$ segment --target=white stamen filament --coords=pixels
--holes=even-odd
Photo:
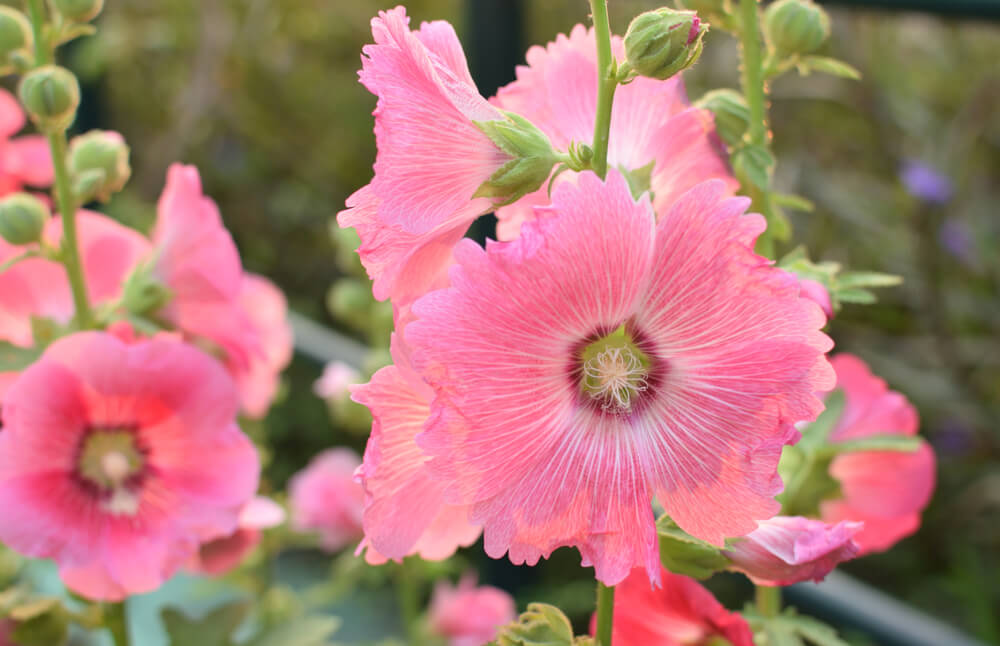
[[[119,451],[109,451],[100,457],[100,465],[103,473],[114,487],[119,487],[128,478],[132,471],[132,467],[127,456]]]
[[[647,370],[637,356],[627,348],[608,348],[587,361],[583,367],[588,391],[591,397],[601,401],[604,409],[630,410],[635,395],[648,389]]]

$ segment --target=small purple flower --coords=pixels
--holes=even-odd
[[[957,217],[952,216],[944,219],[938,230],[938,239],[941,246],[951,255],[969,266],[974,266],[976,262],[976,250],[974,236],[967,223]]]
[[[900,176],[901,180],[909,193],[919,199],[932,204],[944,204],[950,201],[953,191],[953,186],[951,180],[927,164],[914,160],[904,161]]]

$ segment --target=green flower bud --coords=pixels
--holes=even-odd
[[[731,89],[717,89],[707,93],[695,102],[696,106],[710,110],[713,114],[716,130],[720,137],[728,146],[733,147],[741,141],[749,126],[749,108],[743,95]]]
[[[784,57],[800,54],[807,54],[816,50],[827,40],[830,34],[830,21],[825,11],[811,0],[778,0],[765,10],[763,28],[768,42],[778,55]]]
[[[641,14],[634,19],[629,27],[624,40],[627,62],[638,75],[664,80],[691,66],[700,56],[703,44],[702,40],[707,28],[694,11],[678,11],[666,7]]]
[[[69,166],[76,182],[78,197],[84,202],[92,198],[107,202],[113,194],[121,190],[129,179],[131,172],[129,161],[129,148],[122,136],[118,132],[93,130],[83,135],[74,137],[69,146]]]
[[[30,24],[25,16],[20,11],[6,6],[0,6],[0,74],[7,74],[16,70],[14,59],[16,55],[26,56],[33,46],[33,38]]]
[[[52,0],[53,4],[58,12],[63,16],[73,21],[82,23],[87,22],[99,15],[103,8],[104,0]]]
[[[65,130],[73,121],[80,102],[80,89],[76,77],[67,69],[54,65],[45,65],[30,72],[22,78],[18,90],[18,94],[30,117],[42,131],[52,131]]]
[[[3,198],[0,202],[0,236],[9,243],[13,245],[24,245],[39,241],[49,216],[49,211],[43,202],[37,198],[27,193],[14,193]]]
[[[707,21],[716,26],[726,23],[726,18],[732,11],[730,3],[726,0],[676,0],[675,4],[680,8],[695,11],[703,21]]]
[[[506,119],[478,122],[474,124],[499,148],[513,157],[479,187],[473,197],[497,198],[497,206],[513,203],[521,197],[538,189],[545,183],[557,161],[551,144],[546,135],[525,118],[510,112],[504,112]]]
[[[140,316],[153,315],[169,303],[172,296],[170,289],[152,275],[150,264],[142,263],[125,278],[123,286],[123,303],[129,313]]]

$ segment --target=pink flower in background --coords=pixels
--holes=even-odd
[[[821,503],[820,510],[822,519],[830,524],[843,520],[864,522],[864,527],[855,537],[862,555],[887,549],[919,528],[921,512],[930,500],[935,485],[935,456],[930,446],[924,441],[916,452],[884,451],[869,451],[845,453],[835,458],[830,467],[830,474],[840,483],[842,498]],[[837,374],[837,388],[843,390],[846,399],[844,413],[829,437],[833,443],[882,434],[915,435],[918,427],[918,413],[902,394],[888,389],[885,381],[872,374],[866,364],[858,357],[842,353],[830,359]]]
[[[652,587],[645,573],[637,569],[616,588],[612,635],[612,642],[617,646],[690,646],[712,644],[715,637],[725,639],[733,646],[753,646],[753,635],[747,622],[738,614],[727,610],[703,587],[693,579],[663,570],[660,577],[663,585],[658,589]],[[595,634],[596,616],[591,623],[591,634]]]
[[[631,172],[638,171],[652,164],[648,178],[655,212],[661,213],[683,193],[702,181],[715,178],[726,182],[727,191],[734,192],[739,185],[730,173],[724,149],[715,137],[711,112],[690,107],[681,76],[677,75],[666,82],[640,77],[616,90],[608,153],[608,167]],[[589,143],[593,136],[597,99],[596,41],[593,30],[577,25],[568,37],[561,35],[546,47],[534,46],[526,54],[528,65],[517,67],[517,80],[500,89],[493,103],[499,107],[522,115],[542,130],[556,147],[565,150],[571,142]],[[499,240],[510,240],[516,237],[522,223],[537,217],[531,207],[548,204],[549,189],[548,184],[514,204],[497,209]],[[618,60],[624,60],[624,47],[619,37],[613,38],[613,49]],[[559,182],[575,180],[576,173],[568,171],[559,175]]]
[[[815,303],[799,297],[798,280],[751,251],[764,219],[745,215],[746,198],[727,198],[725,183],[710,180],[687,192],[656,222],[647,197],[635,203],[622,176],[611,170],[606,185],[591,173],[580,174],[578,185],[557,186],[548,216],[525,224],[518,240],[481,247],[468,240],[456,246],[451,288],[432,292],[413,305],[417,319],[404,330],[417,369],[436,391],[431,417],[417,442],[431,457],[430,468],[448,483],[446,502],[473,505],[471,521],[484,524],[486,552],[496,558],[507,552],[514,563],[533,563],[559,546],[576,545],[601,582],[615,584],[641,565],[655,581],[661,571],[651,501],[654,496],[685,531],[720,546],[726,537],[747,534],[780,509],[773,497],[783,488],[776,470],[782,447],[798,436],[791,423],[816,416],[823,406],[814,393],[833,387],[833,373],[823,354],[832,343],[820,330],[826,319]]]
[[[354,478],[354,473],[362,461],[351,449],[343,448],[326,450],[314,457],[306,468],[295,475],[289,483],[290,504],[293,527],[298,531],[315,531],[319,534],[322,546],[329,551],[337,551],[363,537],[362,518],[364,502],[364,491]]]
[[[44,187],[51,185],[53,181],[53,168],[48,144],[43,135],[27,135],[15,138],[11,138],[24,127],[26,120],[24,113],[17,99],[8,91],[0,89],[0,197],[23,189],[25,185]]]
[[[237,526],[238,513],[257,488],[259,463],[254,447],[236,425],[237,393],[223,366],[194,348],[167,337],[128,345],[103,332],[80,332],[56,341],[12,386],[5,397],[0,454],[0,541],[30,557],[54,559],[68,588],[93,599],[116,600],[155,589],[195,553],[202,535],[231,533]]]
[[[808,580],[820,581],[840,563],[855,557],[858,552],[858,545],[851,539],[863,528],[863,523],[843,521],[833,525],[800,517],[788,517],[781,516],[762,521],[757,529],[744,537],[736,540],[723,553],[733,561],[733,569],[745,573],[757,585],[783,586]]]
[[[406,349],[397,334],[392,341],[394,364],[380,369],[367,384],[352,388],[353,399],[372,410],[373,423],[362,466],[357,473],[366,493],[364,519],[368,561],[377,563],[387,558],[400,559],[414,552],[429,560],[440,560],[451,556],[458,547],[471,545],[480,536],[481,528],[469,522],[469,508],[464,505],[446,505],[444,499],[445,483],[433,479],[426,463],[429,458],[417,445],[416,440],[430,414],[433,391],[412,369]]]
[[[411,31],[403,7],[379,13],[371,22],[375,44],[364,46],[360,81],[379,98],[375,113],[375,133],[378,150],[373,181],[348,199],[348,208],[337,216],[341,227],[356,227],[361,239],[360,259],[374,282],[373,289],[377,299],[391,298],[399,306],[411,301],[438,283],[451,261],[451,249],[476,217],[492,210],[493,200],[473,197],[479,187],[509,160],[472,122],[504,119],[503,115],[480,96],[470,75],[462,48],[452,27],[446,22],[423,23],[418,31]]]
[[[814,280],[804,278],[800,278],[799,281],[802,296],[815,302],[822,308],[828,319],[833,319],[834,312],[829,292],[823,284]]]
[[[238,566],[260,542],[261,530],[275,527],[284,523],[286,515],[284,509],[269,498],[258,496],[249,501],[240,511],[237,528],[234,532],[202,542],[199,548],[187,565],[187,569],[197,573],[213,576],[221,575]]]
[[[313,393],[323,399],[333,399],[348,395],[350,385],[361,383],[362,377],[358,371],[344,362],[334,361],[327,363],[321,376],[313,385]]]
[[[251,418],[262,418],[267,412],[280,385],[280,374],[291,360],[293,351],[293,339],[292,330],[287,317],[288,309],[284,294],[272,282],[261,276],[247,273],[243,276],[240,294],[240,303],[253,329],[259,351],[249,353],[246,367],[231,358],[228,363],[240,391],[241,407],[244,414]]]
[[[439,582],[435,588],[428,612],[431,631],[446,639],[450,646],[481,646],[494,639],[500,627],[516,619],[515,601],[507,592],[491,586],[476,586],[474,576],[465,576],[456,587],[446,582]]]

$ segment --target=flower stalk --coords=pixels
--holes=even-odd
[[[596,646],[612,646],[612,634],[614,603],[614,596],[615,590],[613,586],[609,587],[598,581],[597,586],[597,612],[596,637]]]
[[[755,588],[755,599],[758,610],[762,616],[769,618],[778,616],[781,611],[781,588],[772,586],[758,585]]]
[[[606,0],[591,0],[590,4],[597,44],[598,88],[597,108],[593,144],[593,155],[592,168],[603,180],[606,176],[611,119],[613,101],[618,82],[616,66],[611,49],[611,35]]]

